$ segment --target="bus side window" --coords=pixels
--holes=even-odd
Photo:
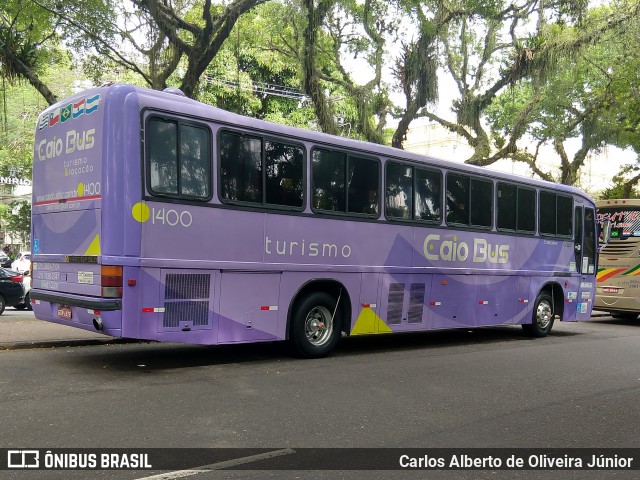
[[[150,189],[153,193],[174,195],[178,194],[178,170],[177,141],[178,122],[155,118],[149,120],[146,131],[149,161]]]
[[[220,148],[221,195],[225,200],[262,203],[262,143],[261,139],[225,132],[221,133]]]
[[[468,176],[451,173],[447,174],[447,188],[446,192],[447,206],[447,210],[446,219],[448,224],[456,224],[469,225],[469,185],[470,179]]]
[[[299,208],[304,205],[303,171],[304,155],[302,148],[273,141],[265,141],[266,203],[276,205],[295,207]]]
[[[471,205],[470,212],[470,225],[478,227],[491,227],[493,216],[493,204],[492,200],[493,194],[493,182],[471,178],[470,187],[470,201]]]
[[[502,183],[498,183],[497,192],[497,226],[498,230],[508,230],[515,231],[517,226],[517,209],[513,207],[516,205],[517,197],[517,187],[514,185]]]
[[[211,158],[209,143],[209,131],[205,129],[189,125],[180,125],[180,173],[181,183],[180,194],[205,198],[210,196]]]
[[[354,157],[348,157],[348,212],[353,213],[362,213],[372,215],[378,215],[379,210],[377,193],[379,189],[379,171],[378,162],[370,159]]]
[[[410,220],[412,216],[413,184],[413,167],[393,162],[388,162],[386,166],[386,184],[385,203],[386,215],[393,218]]]
[[[442,174],[438,171],[432,171],[419,168],[415,168],[415,175],[416,196],[415,205],[415,219],[420,220],[434,222],[440,222],[441,218],[442,198],[441,200],[442,190]]]
[[[342,212],[346,212],[345,197],[345,168],[346,156],[341,153],[328,151],[319,149],[315,149],[312,154],[312,183],[313,195],[312,204],[314,209],[327,211]]]
[[[536,218],[536,194],[535,190],[517,187],[517,230],[522,232],[533,233],[535,232]]]

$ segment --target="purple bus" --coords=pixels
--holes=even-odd
[[[417,155],[405,151],[243,117],[188,99],[174,89],[161,92],[125,85],[110,85],[79,93],[46,109],[37,120],[33,174],[32,281],[31,300],[36,318],[119,337],[198,344],[223,344],[287,340],[302,357],[319,357],[330,353],[342,336],[520,324],[528,335],[547,336],[556,317],[566,321],[589,319],[595,292],[596,258],[595,206],[591,198],[578,189]]]

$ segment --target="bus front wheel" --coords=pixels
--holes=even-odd
[[[522,325],[524,333],[532,337],[545,337],[552,329],[555,315],[552,297],[546,292],[541,292],[536,299],[532,316],[532,323]]]
[[[290,341],[295,353],[304,358],[318,358],[328,355],[340,340],[342,315],[341,309],[337,305],[337,300],[326,292],[314,292],[303,298],[297,305],[293,313],[290,337]]]

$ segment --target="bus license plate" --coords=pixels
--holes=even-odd
[[[68,320],[72,318],[72,311],[71,307],[67,306],[58,306],[57,312],[57,316],[60,318]]]
[[[603,293],[618,293],[619,289],[616,287],[603,287],[602,290]]]

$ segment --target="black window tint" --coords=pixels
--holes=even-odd
[[[535,219],[536,205],[535,198],[536,200],[535,190],[533,190],[518,188],[518,192],[517,207],[518,211],[517,222],[517,231],[535,232]]]
[[[595,214],[594,210],[590,208],[585,208],[584,234],[583,253],[583,257],[586,261],[586,263],[582,265],[582,273],[592,274],[595,272],[596,258],[596,241],[595,234],[596,236],[595,221]]]
[[[210,187],[211,167],[209,147],[209,133],[207,129],[197,127],[188,125],[180,125],[180,162],[181,166],[180,175],[180,193],[187,196],[206,197],[210,197]]]
[[[497,228],[501,230],[516,230],[516,218],[517,212],[516,208],[518,188],[514,185],[499,183],[497,187]]]
[[[582,207],[575,207],[574,212],[574,230],[575,234],[574,239],[574,246],[575,262],[577,267],[577,271],[581,273],[582,257],[582,238],[583,232],[582,217],[583,211]]]
[[[385,196],[386,212],[387,216],[402,219],[411,219],[412,213],[413,185],[413,168],[409,166],[391,162],[386,165],[386,192]]]
[[[265,141],[265,148],[266,176],[266,203],[280,205],[295,207],[302,207],[304,198],[303,175],[303,167],[304,157],[303,150],[299,147],[271,141]]]
[[[343,212],[346,210],[345,199],[345,163],[346,159],[344,154],[317,149],[313,151],[312,166],[313,198],[313,207],[319,210]]]
[[[469,225],[469,186],[470,180],[467,176],[455,174],[447,174],[447,189],[446,193],[447,207],[447,212],[446,217],[447,223],[454,224],[460,224]]]
[[[492,182],[475,179],[471,179],[471,225],[475,226],[488,227],[492,227],[492,209],[493,205],[492,198],[493,186]]]
[[[262,203],[262,178],[261,139],[224,132],[221,136],[220,156],[221,172],[221,197],[227,200]]]
[[[572,232],[572,226],[573,222],[572,218],[573,206],[573,202],[571,197],[566,197],[558,195],[557,198],[557,212],[556,216],[557,222],[557,226],[556,231],[557,235],[567,236],[571,236]]]
[[[539,218],[540,232],[546,234],[556,234],[556,195],[552,193],[542,191],[540,194],[540,207]]]
[[[379,171],[378,162],[373,160],[355,157],[349,157],[348,161],[349,165],[347,174],[348,184],[348,211],[351,213],[362,213],[366,214],[377,215],[379,211],[378,203],[379,179]]]
[[[442,178],[440,172],[425,170],[416,167],[415,172],[416,181],[415,182],[416,187],[415,214],[415,219],[420,220],[432,221],[436,222],[441,220],[441,202]]]
[[[148,122],[147,131],[150,172],[150,188],[153,193],[178,195],[178,162],[177,149],[178,137],[177,130],[178,124],[174,121],[169,121],[158,119],[152,119]]]

